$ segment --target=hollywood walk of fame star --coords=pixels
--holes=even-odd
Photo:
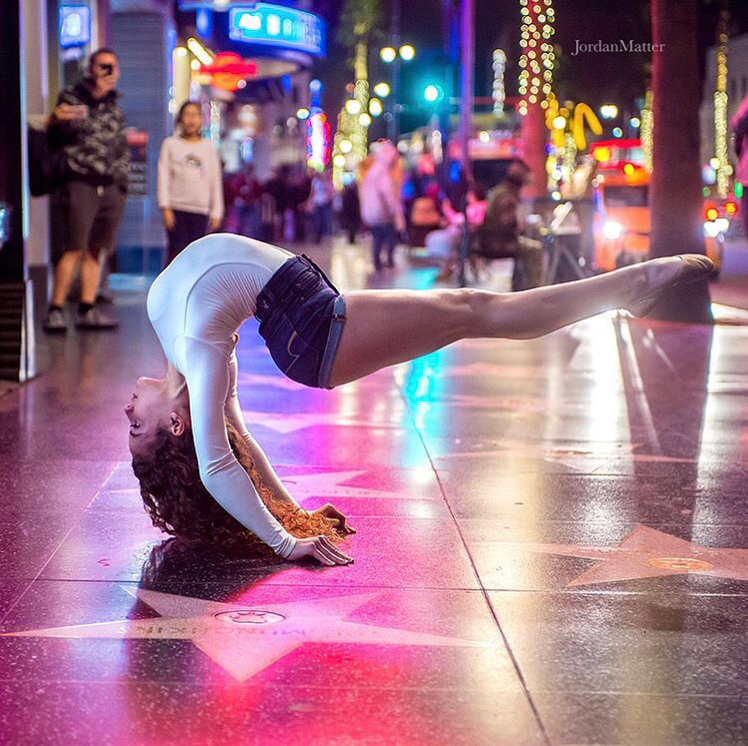
[[[549,411],[547,401],[541,399],[518,397],[513,398],[469,395],[463,394],[450,394],[444,393],[432,398],[427,397],[413,399],[413,404],[444,405],[471,408],[518,412],[540,413]]]
[[[191,640],[193,644],[236,679],[245,681],[306,643],[432,646],[483,648],[493,647],[494,643],[442,636],[390,627],[347,621],[345,617],[382,595],[378,593],[359,594],[283,603],[264,603],[250,606],[243,604],[217,602],[140,589],[134,592],[127,588],[122,588],[161,614],[156,618],[126,620],[2,633],[0,637],[33,637],[95,639],[173,639]]]
[[[408,497],[407,493],[356,487],[343,485],[345,482],[366,474],[368,470],[357,470],[355,471],[327,472],[289,475],[281,477],[282,482],[288,486],[289,490],[296,499],[303,499],[312,496],[354,498],[404,499]],[[434,499],[439,499],[435,492]]]
[[[537,377],[547,372],[547,368],[532,366],[512,365],[503,365],[485,362],[475,362],[462,365],[444,365],[440,364],[425,368],[422,374],[431,378],[440,380],[461,377],[477,377],[500,380],[519,378],[524,380]],[[399,385],[404,385],[410,372],[407,363],[394,369],[394,378]]]
[[[451,461],[460,459],[482,457],[500,458],[506,460],[533,458],[567,467],[577,473],[592,473],[610,461],[610,456],[599,456],[592,452],[578,451],[580,452],[568,451],[561,453],[556,453],[531,444],[526,444],[522,449],[511,446],[490,449],[455,452],[434,457],[434,461],[442,468],[448,468]]]
[[[241,385],[258,386],[266,386],[280,389],[286,391],[304,391],[309,392],[309,387],[294,381],[282,375],[247,373],[240,372],[238,376],[238,383]],[[348,388],[372,388],[383,389],[381,377],[379,377],[375,374],[344,385]]]
[[[748,549],[736,548],[712,548],[687,541],[646,526],[639,525],[616,546],[593,547],[577,545],[527,543],[500,543],[526,551],[600,560],[595,565],[568,583],[568,587],[691,573],[731,579],[748,580]]]
[[[450,460],[479,457],[498,457],[503,459],[534,458],[561,465],[581,473],[604,473],[605,467],[625,463],[675,463],[686,464],[697,463],[699,459],[670,456],[659,454],[642,454],[633,452],[640,444],[631,445],[627,443],[606,443],[594,444],[594,450],[579,448],[554,448],[542,443],[529,443],[522,441],[504,440],[491,444],[498,447],[465,451],[458,451],[434,457],[435,462],[445,462],[446,466]]]
[[[323,413],[285,414],[251,411],[244,411],[243,415],[247,425],[261,425],[282,434],[286,434],[314,426],[335,425],[339,426],[396,429],[402,428],[402,423],[382,422],[371,419],[361,419],[347,416],[337,413]]]
[[[475,362],[463,365],[444,366],[436,371],[436,377],[441,378],[464,377],[483,377],[501,380],[509,378],[520,378],[524,380],[548,372],[546,367],[517,365],[515,366],[495,364],[486,362]]]
[[[345,482],[367,474],[369,470],[360,470],[325,472],[317,472],[305,474],[295,474],[282,476],[281,480],[297,500],[303,500],[309,497],[316,496],[328,498],[356,498],[403,499],[410,497],[405,491],[392,491],[358,487],[345,485]],[[131,487],[119,489],[106,489],[109,494],[127,494],[140,495],[139,489],[136,485]],[[440,499],[436,490],[433,496],[427,495],[421,495],[418,499]],[[131,468],[129,462],[121,465],[129,471]],[[128,473],[133,483],[136,478]],[[434,473],[428,472],[432,478]]]
[[[580,473],[591,473],[599,469],[611,460],[611,454],[602,452],[572,449],[553,449],[540,444],[536,444],[517,441],[502,441],[498,448],[491,448],[466,451],[458,451],[434,457],[435,462],[448,466],[451,460],[479,457],[488,457],[514,460],[533,458],[564,466]]]
[[[281,389],[287,391],[298,391],[309,390],[306,386],[281,375],[275,375],[244,373],[238,373],[238,382],[240,385],[261,386],[268,386]]]

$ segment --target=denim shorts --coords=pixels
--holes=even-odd
[[[345,304],[344,299],[319,267],[305,255],[289,258],[273,275],[258,295],[256,317],[260,322],[259,331],[264,340],[274,362],[283,373],[292,380],[311,387],[328,388],[332,365],[345,321]]]

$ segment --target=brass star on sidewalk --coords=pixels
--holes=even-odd
[[[345,617],[383,594],[379,593],[360,594],[274,604],[245,605],[238,603],[223,603],[140,589],[134,593],[129,589],[123,588],[159,613],[161,617],[133,620],[126,620],[5,633],[0,636],[105,639],[178,639],[189,640],[237,680],[247,680],[307,642],[354,644],[433,646],[491,648],[494,643],[441,636],[376,625],[345,621]]]
[[[691,464],[698,463],[698,459],[690,457],[681,457],[658,454],[636,453],[641,444],[615,443],[589,443],[587,448],[560,448],[543,442],[537,443],[505,439],[492,444],[497,447],[464,451],[456,451],[433,457],[437,463],[448,467],[451,460],[479,457],[494,457],[506,459],[522,459],[533,458],[561,465],[585,474],[604,473],[607,467],[620,469],[625,465],[632,474],[636,463],[658,463]]]
[[[392,491],[346,486],[345,482],[368,473],[368,470],[352,470],[354,471],[324,472],[308,474],[298,474],[283,476],[281,480],[297,500],[302,500],[311,496],[347,498],[374,498],[400,500],[409,497],[406,489],[398,491]],[[440,494],[436,491],[433,499],[440,499]]]
[[[243,414],[245,422],[249,425],[261,425],[282,434],[292,433],[312,426],[336,426],[359,427],[386,429],[398,429],[402,428],[402,422],[396,419],[392,421],[377,421],[373,419],[364,417],[348,417],[335,412],[329,413],[309,413],[293,414],[273,413],[245,410]]]
[[[748,581],[748,549],[734,548],[712,548],[689,542],[652,528],[640,525],[627,535],[619,545],[610,547],[591,547],[576,545],[525,543],[510,545],[527,551],[601,560],[600,562],[567,584],[568,587],[690,573]]]

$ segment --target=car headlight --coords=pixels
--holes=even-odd
[[[704,232],[705,236],[710,237],[715,237],[721,232],[717,224],[717,221],[704,221]]]
[[[717,226],[718,230],[722,233],[726,233],[729,229],[730,223],[729,219],[722,217],[714,221]]]
[[[623,226],[619,223],[615,221],[608,221],[604,224],[603,231],[604,235],[608,238],[612,239],[616,239],[620,237],[623,232]]]

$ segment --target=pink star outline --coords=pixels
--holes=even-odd
[[[123,589],[145,603],[161,615],[156,618],[126,620],[4,633],[0,636],[88,639],[187,639],[238,681],[245,681],[308,642],[341,644],[403,645],[484,648],[492,647],[499,642],[477,641],[362,623],[346,621],[345,617],[382,595],[378,592],[282,603],[223,603],[141,589],[134,591]],[[232,621],[232,617],[252,621],[243,624]],[[269,619],[271,623],[257,623],[263,619]]]

